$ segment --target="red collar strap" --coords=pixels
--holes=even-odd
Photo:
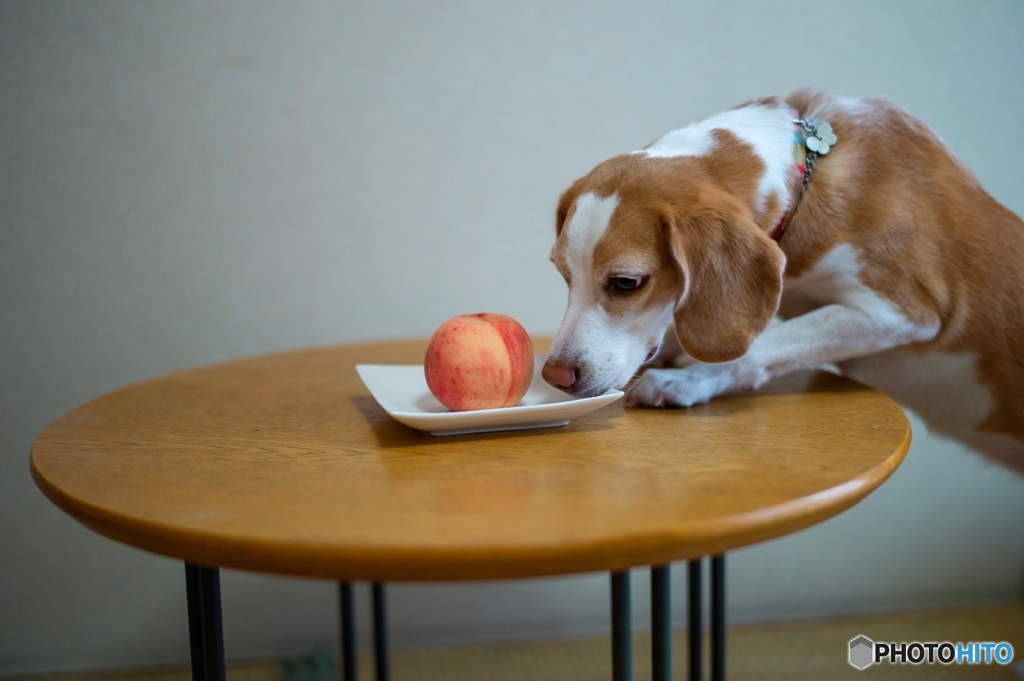
[[[816,159],[820,155],[826,155],[837,140],[829,123],[808,117],[800,118],[794,110],[792,113],[794,126],[793,165],[791,199],[789,207],[779,220],[768,233],[769,237],[778,242],[782,238],[810,180]]]

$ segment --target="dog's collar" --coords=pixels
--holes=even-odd
[[[808,117],[799,117],[796,111],[792,111],[794,130],[793,159],[793,168],[790,193],[791,197],[790,203],[785,213],[768,233],[769,237],[776,241],[781,239],[810,180],[816,159],[820,155],[826,155],[837,140],[829,123]]]

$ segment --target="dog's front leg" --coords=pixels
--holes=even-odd
[[[716,364],[698,363],[683,369],[648,369],[627,390],[626,403],[631,406],[687,407],[706,402],[719,394],[746,389],[756,389],[769,380],[798,369],[815,367],[865,356],[911,342],[927,340],[935,336],[938,326],[914,325],[889,306],[856,306],[831,304],[784,322],[771,325],[758,336],[744,355],[735,360]]]
[[[730,362],[715,364],[697,363],[683,369],[672,369],[652,368],[647,370],[626,389],[626,406],[667,407],[688,407],[706,402],[716,396],[736,389],[743,381],[738,379],[744,368],[740,366],[742,360],[735,360]],[[753,386],[765,382],[754,379],[746,382]]]

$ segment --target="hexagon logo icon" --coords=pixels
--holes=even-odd
[[[860,635],[849,641],[849,664],[861,671],[874,663],[874,657],[873,652],[874,646],[874,642],[863,635]]]

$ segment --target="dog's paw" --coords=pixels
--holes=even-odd
[[[633,407],[681,408],[705,403],[718,393],[713,382],[694,367],[690,369],[647,369],[629,388],[626,395],[626,405]]]
[[[763,367],[753,366],[741,361],[713,364],[698,363],[683,369],[648,369],[627,389],[626,406],[659,407],[689,407],[707,402],[718,395],[736,390],[757,388],[771,377]]]

